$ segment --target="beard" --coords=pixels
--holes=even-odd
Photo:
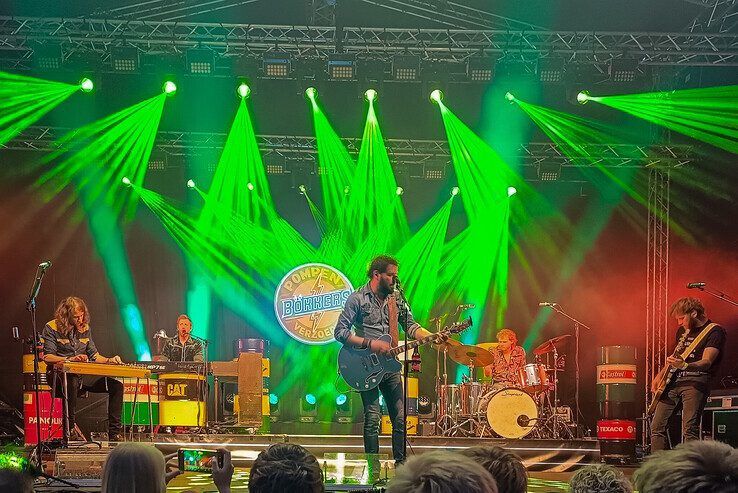
[[[383,294],[388,295],[394,292],[394,286],[385,280],[384,279],[380,279],[379,288],[380,290]]]

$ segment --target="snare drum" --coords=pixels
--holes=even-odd
[[[523,438],[532,432],[536,425],[538,416],[538,409],[534,400],[528,393],[521,389],[514,387],[504,387],[487,393],[480,398],[478,412],[486,417],[491,430],[496,436],[511,439]]]
[[[548,378],[545,366],[541,364],[526,364],[523,368],[519,370],[519,378],[522,388],[530,393],[535,393],[547,390],[549,386]]]

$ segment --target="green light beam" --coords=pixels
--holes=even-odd
[[[44,80],[0,71],[0,146],[6,143],[79,90],[80,86]]]
[[[733,153],[738,153],[738,85],[733,85],[663,92],[657,92],[623,95],[599,96],[590,96],[588,100],[603,104],[723,149]]]

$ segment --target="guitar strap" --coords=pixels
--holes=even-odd
[[[390,334],[392,342],[392,347],[397,347],[399,342],[398,323],[399,318],[397,302],[394,295],[389,295],[387,299],[388,305],[389,326]]]
[[[710,323],[699,333],[688,347],[681,353],[680,358],[686,361],[686,359],[696,348],[701,342],[717,324],[715,323]]]

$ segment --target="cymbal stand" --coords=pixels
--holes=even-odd
[[[539,434],[549,436],[541,436],[541,438],[560,439],[573,439],[574,435],[571,430],[566,424],[561,422],[561,418],[557,411],[559,406],[558,391],[558,375],[556,363],[558,360],[558,352],[554,345],[553,352],[553,404],[551,401],[550,391],[545,392],[545,399],[541,406],[541,411],[547,414],[540,425]]]

